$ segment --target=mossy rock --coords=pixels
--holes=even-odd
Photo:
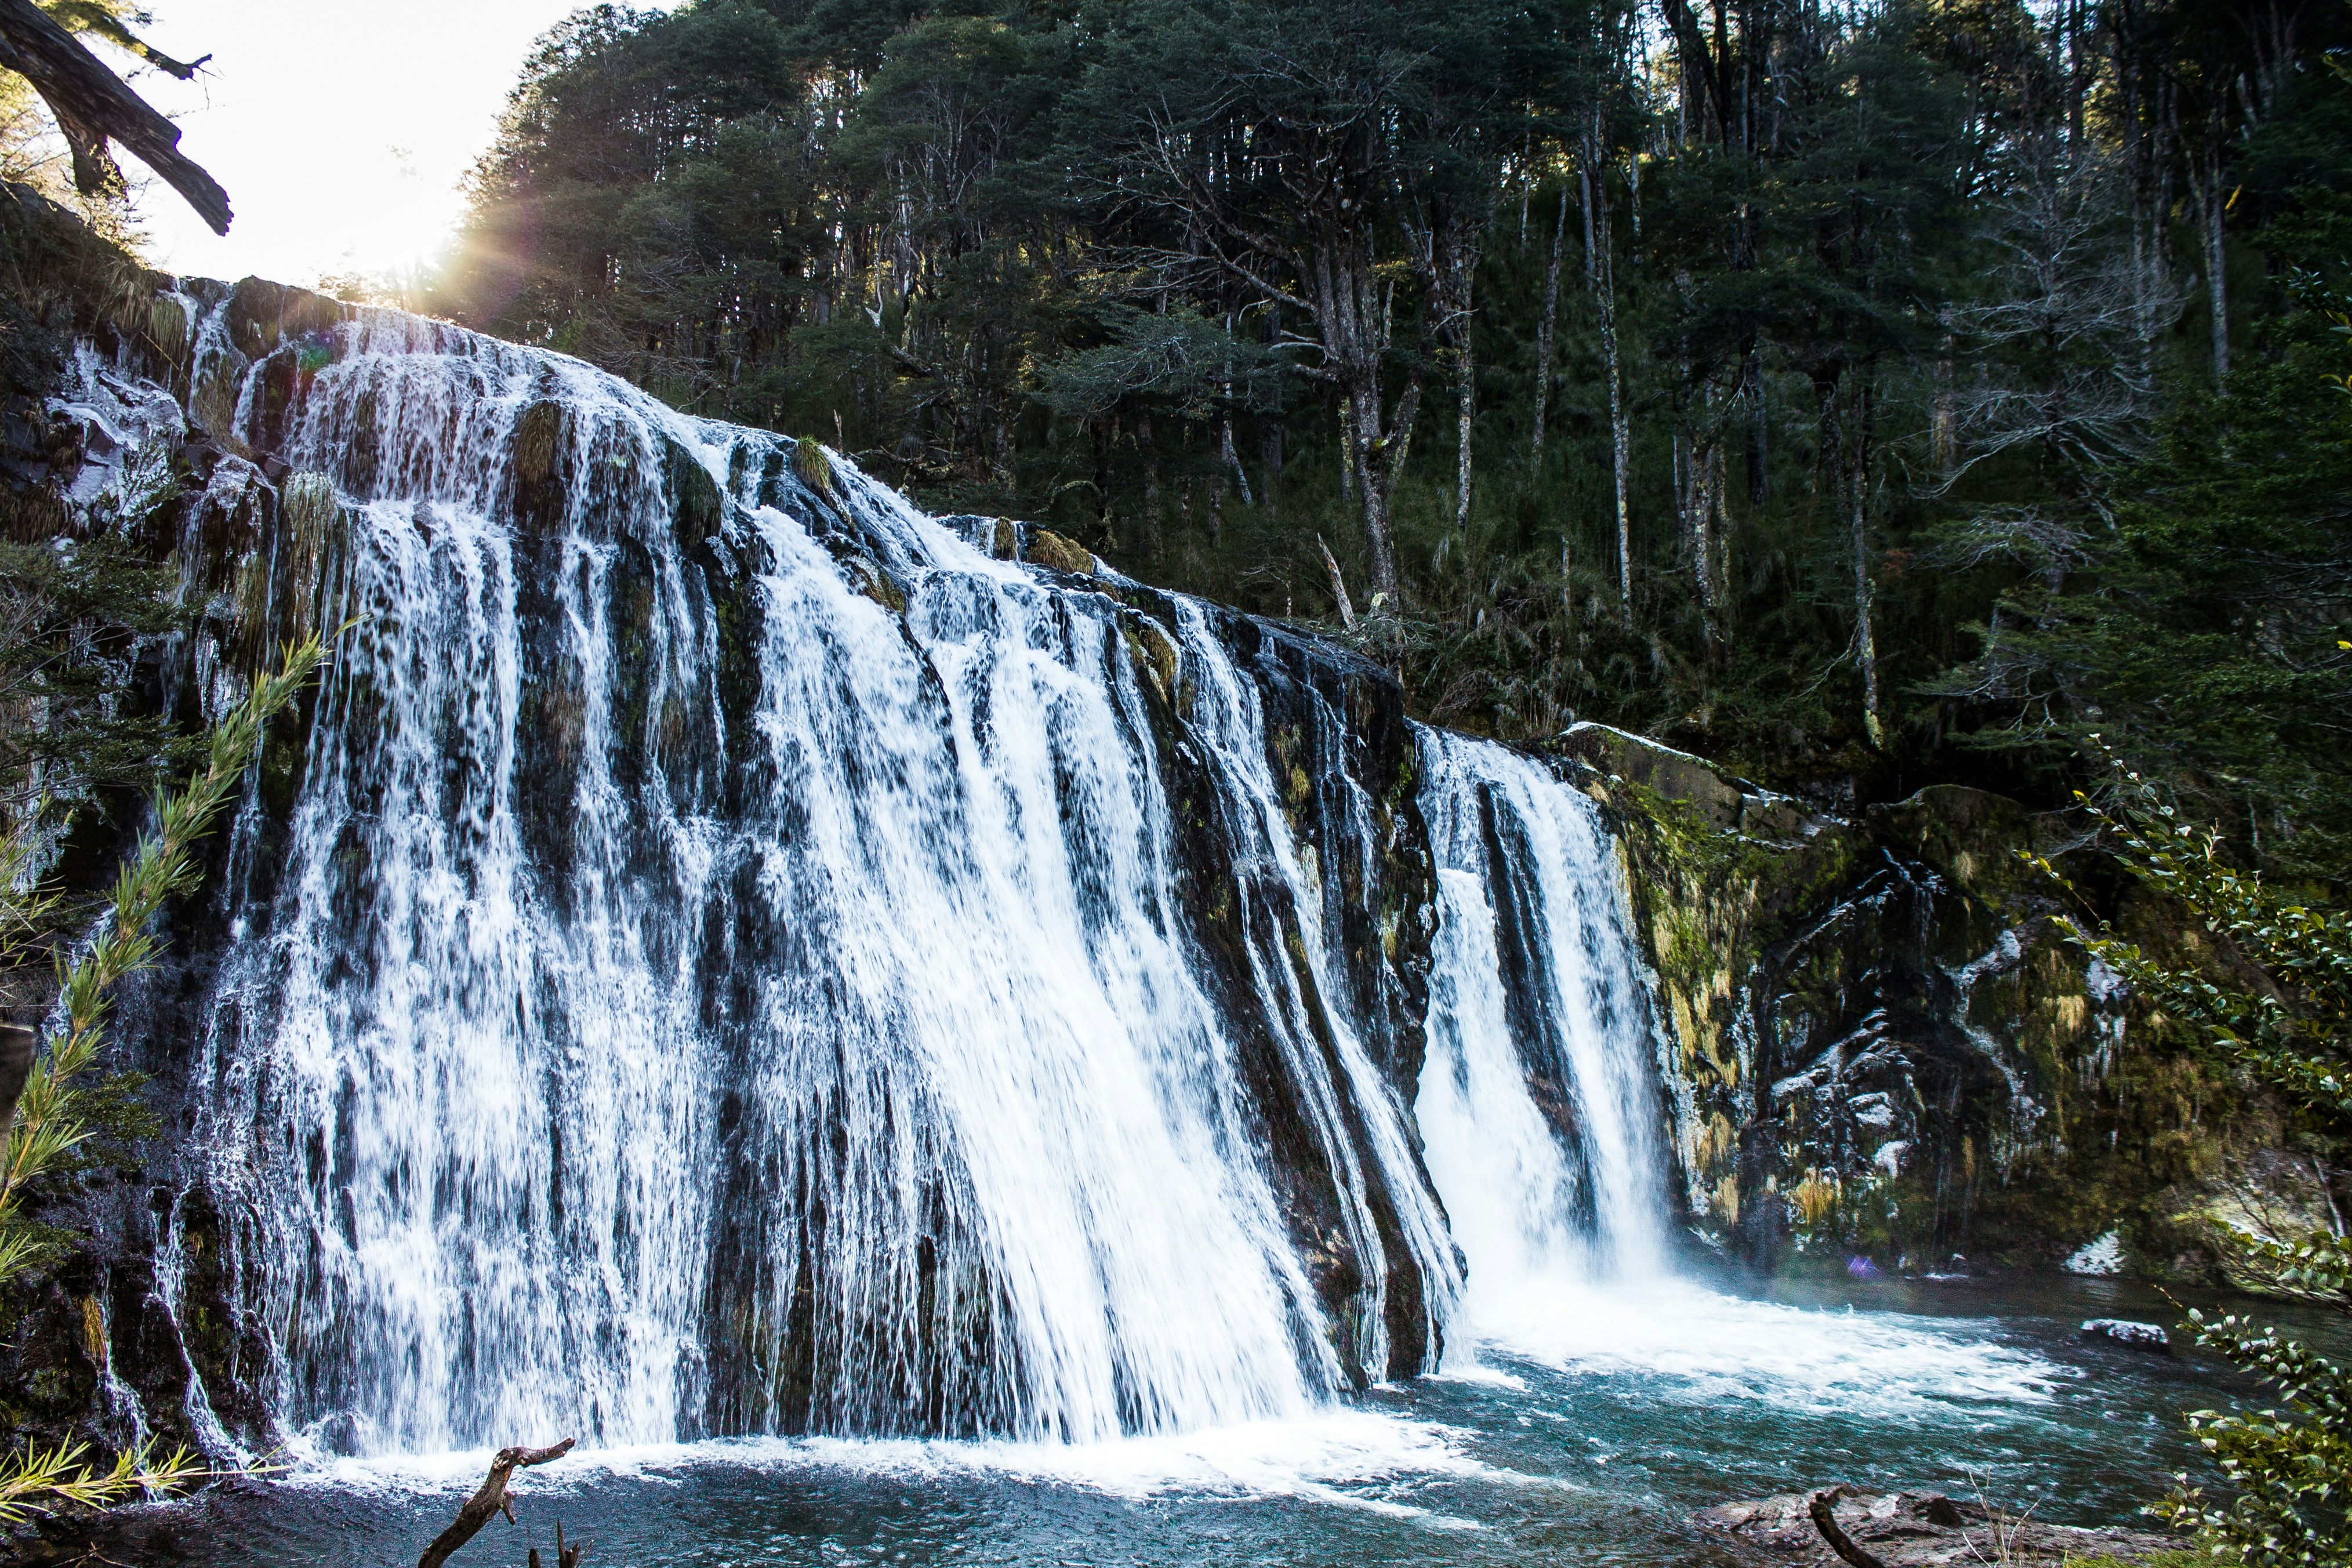
[[[1097,572],[1097,561],[1093,553],[1063,536],[1041,528],[1032,527],[1028,531],[1024,558],[1031,563],[1074,574],[1091,575]]]
[[[2020,850],[2040,852],[2055,845],[2049,820],[2006,797],[1959,784],[1932,785],[1896,804],[1869,807],[1864,817],[1872,836],[1890,848],[1920,860],[1971,896],[2001,901],[2028,889],[2040,890],[2041,877],[2020,858]]]
[[[302,339],[329,331],[349,317],[352,308],[330,297],[248,276],[234,287],[224,321],[232,345],[240,353],[257,361],[273,353],[290,339]]]
[[[676,534],[680,542],[691,545],[719,533],[725,521],[725,503],[719,486],[698,455],[676,440],[665,437],[663,444],[663,474]]]
[[[548,534],[562,531],[568,512],[568,483],[564,458],[569,447],[572,416],[557,402],[542,398],[528,405],[515,422],[510,468],[514,485],[512,503],[517,527],[532,533]]]

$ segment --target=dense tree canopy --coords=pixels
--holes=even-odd
[[[2090,731],[2175,779],[2265,862],[2339,884],[2351,866],[2346,406],[2322,378],[2352,253],[2352,88],[2335,70],[2352,20],[2333,0],[696,0],[670,14],[583,10],[541,43],[476,181],[467,243],[429,303],[479,326],[587,356],[698,412],[818,436],[935,507],[1034,516],[1139,574],[1272,614],[1323,617],[1402,672],[1423,714],[1527,740],[1582,716],[1639,728],[1819,795],[1871,797],[1949,776],[2057,798]]]

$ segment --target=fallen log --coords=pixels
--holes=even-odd
[[[418,1562],[418,1568],[440,1568],[454,1552],[469,1542],[493,1515],[503,1513],[510,1524],[515,1521],[506,1488],[514,1469],[544,1464],[561,1457],[573,1447],[576,1439],[567,1438],[551,1447],[540,1448],[508,1447],[498,1451],[486,1481],[460,1509],[454,1521],[425,1548]],[[576,1548],[572,1561],[577,1562]]]

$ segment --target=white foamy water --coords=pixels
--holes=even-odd
[[[1136,1500],[1178,1496],[1251,1500],[1289,1499],[1456,1527],[1476,1527],[1391,1495],[1398,1489],[1442,1479],[1509,1486],[1559,1485],[1486,1464],[1468,1453],[1475,1434],[1446,1425],[1335,1406],[1304,1417],[1175,1434],[1075,1444],[927,1439],[750,1438],[585,1449],[519,1475],[520,1489],[557,1496],[614,1477],[659,1485],[712,1467],[774,1476],[786,1486],[814,1471],[920,1484],[983,1479],[1076,1489],[1106,1497]],[[466,1493],[479,1483],[494,1451],[478,1448],[420,1457],[315,1458],[289,1474],[284,1484],[296,1489],[423,1496]]]
[[[1642,1399],[1705,1405],[1741,1400],[1791,1410],[1894,1419],[1969,1415],[1987,1406],[2045,1404],[2074,1373],[2030,1352],[2002,1344],[1981,1325],[1883,1312],[1807,1309],[1735,1297],[1672,1279],[1601,1284],[1563,1274],[1532,1281],[1508,1298],[1482,1303],[1479,1342],[1489,1355],[1606,1379],[1635,1377]]]
[[[206,1170],[273,1359],[265,1391],[281,1429],[329,1452],[433,1452],[558,1428],[611,1447],[780,1430],[967,1435],[1079,1444],[1308,1418],[1352,1381],[1412,1371],[1455,1297],[1454,1253],[1358,978],[1382,950],[1339,946],[1381,852],[1339,712],[1310,679],[1240,663],[1263,635],[1179,599],[1136,605],[994,560],[845,465],[812,489],[790,441],[690,419],[578,363],[380,311],[313,333],[317,379],[269,395],[215,306],[200,324],[198,384],[234,386],[240,429],[334,486],[341,510],[320,539],[268,544],[265,595],[328,625],[361,616],[323,682],[299,790],[282,825],[249,812],[238,847],[236,929],[199,1043]],[[1171,766],[1195,782],[1180,823]]]
[[[1415,1105],[1428,1164],[1468,1264],[1465,1324],[1473,1338],[1512,1302],[1562,1280],[1643,1279],[1664,1268],[1665,1172],[1656,1127],[1662,1113],[1649,1003],[1622,906],[1614,854],[1593,805],[1535,761],[1491,743],[1423,730],[1422,801],[1441,883],[1426,1058]]]

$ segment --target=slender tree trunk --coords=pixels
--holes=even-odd
[[[1463,237],[1453,247],[1445,263],[1451,274],[1456,355],[1457,426],[1457,494],[1454,527],[1466,531],[1470,511],[1473,478],[1473,443],[1475,400],[1475,371],[1473,313],[1475,258],[1475,242]]]
[[[1465,342],[1462,350],[1457,389],[1457,495],[1455,520],[1456,530],[1466,530],[1470,511],[1473,473],[1472,446],[1475,408],[1475,370],[1470,345]]]
[[[1677,505],[1701,616],[1701,628],[1709,667],[1713,666],[1717,649],[1717,621],[1713,534],[1717,499],[1722,467],[1719,441],[1701,445],[1696,436],[1676,435],[1678,480]]]
[[[1234,437],[1232,420],[1228,417],[1222,422],[1220,433],[1220,459],[1231,471],[1236,483],[1242,503],[1246,507],[1255,504],[1244,468],[1238,455]]]
[[[1220,424],[1220,460],[1233,471],[1244,506],[1255,506],[1247,474],[1236,452],[1231,411],[1233,389],[1232,363],[1229,357],[1223,365],[1220,380],[1221,393],[1226,406]],[[1224,325],[1227,341],[1231,340],[1234,324],[1233,314],[1229,311],[1225,317]]]
[[[1360,383],[1351,390],[1358,486],[1375,604],[1384,600],[1392,615],[1402,606],[1391,523],[1391,500],[1408,455],[1412,426],[1423,392],[1422,378],[1416,374],[1398,400],[1386,438],[1381,435],[1381,390],[1377,380]]]
[[[1601,169],[1596,110],[1595,122],[1586,130],[1580,163],[1585,197],[1587,280],[1594,302],[1601,344],[1611,424],[1614,514],[1621,610],[1630,621],[1632,570],[1629,498],[1630,428],[1623,403],[1611,216]]]
[[[1723,637],[1723,618],[1719,590],[1721,576],[1717,566],[1721,544],[1719,523],[1723,510],[1726,457],[1723,442],[1718,440],[1706,447],[1703,461],[1696,465],[1700,484],[1692,510],[1696,575],[1702,611],[1703,632],[1712,656],[1720,657]]]
[[[2221,140],[2222,121],[2219,104],[2209,113],[2203,202],[2204,248],[2210,314],[2212,354],[2217,385],[2226,379],[2231,370],[2224,223],[2226,201],[2222,187],[2224,172]]]
[[[1561,192],[1546,274],[1545,304],[1538,331],[1529,458],[1530,472],[1539,469],[1544,448],[1558,314],[1559,289],[1568,203],[1565,190]]]
[[[1857,447],[1852,475],[1852,534],[1856,624],[1854,650],[1863,679],[1865,728],[1873,748],[1883,749],[1885,742],[1880,710],[1880,698],[1874,633],[1874,591],[1870,571],[1867,518],[1871,426],[1869,389],[1866,380],[1856,392]]]
[[[1346,629],[1352,631],[1356,628],[1356,616],[1339,566],[1321,535],[1317,534],[1317,542],[1329,579],[1337,610]]]
[[[1343,500],[1352,507],[1356,502],[1357,479],[1351,400],[1343,395],[1339,401],[1338,416],[1339,427],[1339,447]]]

